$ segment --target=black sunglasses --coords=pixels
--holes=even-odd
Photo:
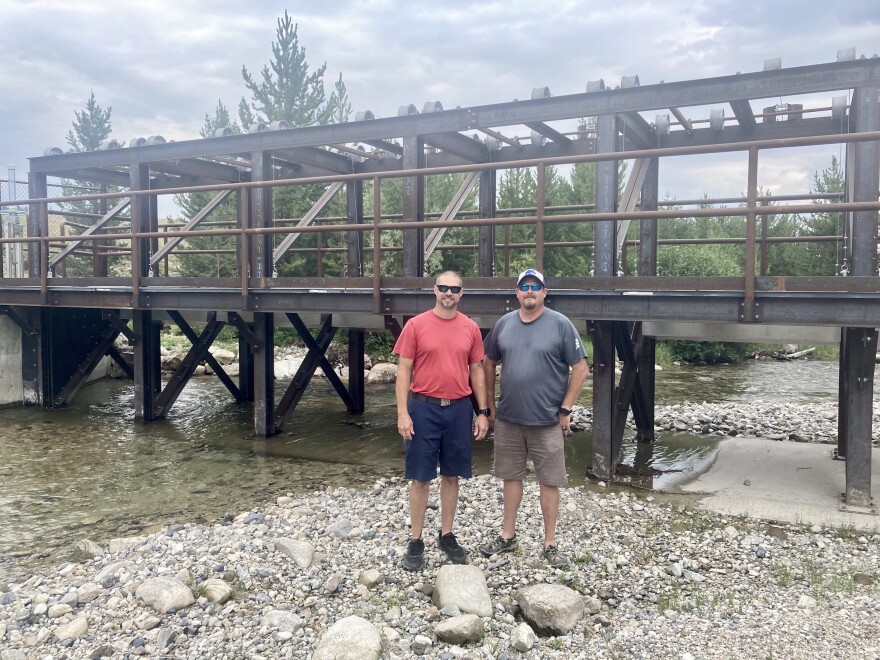
[[[438,290],[442,293],[446,293],[446,292],[450,291],[454,294],[457,294],[461,292],[462,288],[461,286],[453,286],[442,284],[437,284],[436,286]]]
[[[519,290],[525,292],[530,290],[534,292],[540,291],[543,287],[543,285],[539,283],[523,283],[518,285]]]

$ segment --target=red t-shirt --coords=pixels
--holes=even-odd
[[[484,350],[480,331],[476,323],[468,317],[460,313],[451,319],[443,319],[430,310],[410,319],[406,324],[392,351],[397,355],[414,360],[410,391],[438,398],[455,399],[466,397],[471,393],[469,374],[469,365],[477,363],[484,359]]]

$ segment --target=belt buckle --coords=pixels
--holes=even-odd
[[[452,401],[451,399],[440,399],[440,403],[441,407],[445,407],[451,405]]]

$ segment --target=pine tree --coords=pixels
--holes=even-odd
[[[80,111],[75,111],[75,120],[72,128],[68,133],[66,139],[71,148],[69,152],[85,152],[97,150],[101,144],[111,133],[111,106],[105,109],[98,104],[92,91],[84,109]]]
[[[242,125],[246,128],[258,121],[269,122],[285,120],[292,127],[298,127],[329,123],[333,120],[346,120],[350,109],[341,73],[329,102],[326,97],[324,87],[325,63],[310,73],[304,47],[299,44],[296,26],[285,9],[284,17],[278,19],[276,33],[277,41],[272,42],[273,60],[262,68],[258,82],[243,64],[242,77],[252,96],[250,104],[243,97],[239,105],[239,114]]]
[[[111,123],[112,107],[103,108],[97,101],[92,90],[83,110],[74,112],[75,118],[65,140],[70,147],[68,153],[79,153],[97,150],[112,132]],[[83,277],[95,274],[103,274],[103,267],[94,267],[90,258],[71,254],[61,263],[56,273],[74,277]],[[60,205],[67,211],[97,215],[101,213],[101,200],[89,200],[87,201],[71,202]],[[64,195],[74,196],[96,192],[91,183],[86,181],[62,179]],[[65,234],[82,233],[80,229],[69,223],[90,224],[97,221],[97,216],[91,220],[75,217],[65,224]],[[83,249],[91,248],[91,243],[83,243]],[[117,189],[111,186],[106,192],[112,192]],[[118,222],[114,221],[110,224],[115,226]]]
[[[244,131],[260,121],[267,124],[277,121],[285,121],[291,128],[347,121],[351,107],[341,73],[335,83],[332,94],[327,98],[324,85],[326,62],[314,70],[310,70],[304,47],[300,45],[296,26],[285,9],[284,16],[277,21],[276,40],[272,42],[272,60],[262,68],[258,80],[243,64],[242,77],[251,97],[250,101],[242,97],[238,106],[239,118]],[[303,216],[324,193],[326,185],[308,185],[273,189],[274,214],[276,218],[295,220]],[[277,272],[283,276],[315,276],[318,269],[316,249],[303,252],[288,252],[277,265]],[[327,274],[342,274],[345,258],[338,253],[321,254],[322,266]],[[318,239],[317,234],[301,234],[294,245],[296,249],[317,247]],[[322,245],[326,247],[339,247],[343,245],[342,234],[331,233],[322,235]],[[339,213],[343,208],[344,193],[340,192],[324,213]],[[275,238],[276,244],[283,240],[283,235]]]

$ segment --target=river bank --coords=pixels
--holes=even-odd
[[[878,536],[811,525],[771,525],[758,520],[705,513],[676,502],[657,502],[654,497],[592,487],[563,489],[558,542],[572,562],[563,569],[550,569],[541,557],[536,485],[528,482],[518,530],[520,549],[511,555],[483,559],[475,549],[500,529],[500,484],[485,475],[464,483],[456,526],[459,541],[470,551],[470,567],[448,567],[438,552],[434,535],[440,516],[432,504],[426,526],[426,567],[412,574],[399,567],[407,536],[406,484],[400,479],[381,480],[366,491],[337,487],[302,495],[281,496],[273,505],[247,510],[214,525],[174,524],[153,535],[79,546],[93,558],[49,566],[16,583],[0,583],[0,656],[2,660],[116,657],[233,658],[456,658],[603,658],[880,657],[876,623],[880,610]],[[560,628],[536,637],[528,631],[541,628],[528,601],[529,587],[554,584]],[[469,590],[451,591],[444,577],[458,569],[469,568]]]

